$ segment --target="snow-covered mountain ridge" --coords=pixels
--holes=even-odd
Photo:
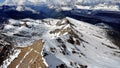
[[[118,46],[117,46],[108,38],[106,30],[96,26],[80,21],[67,17],[61,20],[59,19],[49,19],[37,20],[29,19],[15,20],[11,19],[7,22],[9,23],[4,24],[4,26],[2,30],[2,34],[7,35],[10,39],[11,37],[11,41],[16,44],[16,47],[26,47],[31,44],[35,41],[41,39],[44,41],[44,45],[42,54],[49,68],[54,68],[58,67],[63,68],[102,68],[119,68],[120,62],[120,51]]]

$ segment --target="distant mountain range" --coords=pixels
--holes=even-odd
[[[2,2],[2,4],[7,5],[40,5],[42,3],[48,4],[61,5],[65,5],[76,4],[89,5],[94,5],[102,3],[103,5],[103,3],[110,4],[116,4],[120,3],[120,1],[118,0],[93,0],[95,1],[91,0],[33,0],[35,1],[31,0],[4,0],[6,1]]]
[[[66,17],[66,16],[74,18],[80,20],[91,23],[91,24],[104,23],[108,24],[109,25],[115,29],[115,30],[119,30],[120,32],[120,22],[119,24],[120,20],[120,13],[119,11],[115,11],[101,10],[100,9],[98,10],[89,9],[79,8],[73,8],[72,6],[70,10],[65,10],[70,7],[65,6],[63,6],[67,8],[65,9],[62,8],[64,7],[59,7],[59,9],[54,7],[52,8],[49,6],[44,5],[38,6],[31,6],[33,5],[25,6],[14,6],[4,5],[0,7],[1,8],[0,11],[0,19],[1,23],[2,23],[7,20],[12,18],[13,19],[18,19],[16,20],[20,19],[29,18],[34,19],[38,19],[53,18],[57,18],[57,19]]]

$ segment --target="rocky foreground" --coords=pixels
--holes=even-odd
[[[20,68],[46,68],[45,63],[44,65],[41,53],[43,47],[43,43],[42,40],[40,40],[35,42],[34,41],[33,45],[27,47],[21,48],[16,48],[20,50],[21,50],[21,51],[17,58],[13,59],[15,60],[13,61],[12,62],[8,67],[9,68],[17,68],[15,67]]]

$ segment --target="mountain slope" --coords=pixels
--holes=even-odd
[[[63,68],[119,68],[120,62],[120,52],[119,47],[114,44],[108,37],[107,30],[105,29],[100,28],[94,25],[93,25],[80,21],[67,17],[63,19],[51,19],[35,20],[29,19],[15,20],[11,19],[7,22],[9,23],[4,24],[4,26],[2,30],[2,34],[9,36],[11,39],[10,41],[14,43],[15,47],[23,47],[21,48],[27,47],[35,41],[41,39],[45,42],[44,43],[42,54],[43,57],[46,62],[45,64],[50,68],[54,68],[58,67]],[[8,63],[7,61],[6,63]],[[10,58],[9,59],[10,61]]]
[[[45,44],[45,48],[44,52],[46,61],[50,67],[51,68],[60,67],[62,66],[67,67],[65,66],[72,68],[72,67],[77,68],[75,67],[81,68],[79,67],[92,68],[115,68],[119,68],[120,61],[119,58],[119,53],[118,54],[113,51],[119,50],[119,48],[117,47],[106,38],[106,32],[103,30],[95,26],[89,24],[74,20],[75,19],[67,18],[69,24],[66,24],[66,26],[64,21],[64,27],[63,25],[62,29],[55,29],[52,33],[56,34],[57,38],[50,39],[46,40]],[[56,59],[58,60],[54,61],[51,63],[52,59],[53,60]],[[57,27],[59,27],[58,25]],[[67,29],[67,33],[66,31]],[[62,37],[61,35],[62,33]],[[58,30],[60,31],[57,31]]]

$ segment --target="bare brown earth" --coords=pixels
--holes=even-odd
[[[43,44],[42,40],[38,40],[40,41],[36,41],[30,46],[22,48],[18,48],[21,49],[21,52],[18,56],[8,67],[9,68],[47,68],[43,62],[41,53],[43,46],[44,42]]]

